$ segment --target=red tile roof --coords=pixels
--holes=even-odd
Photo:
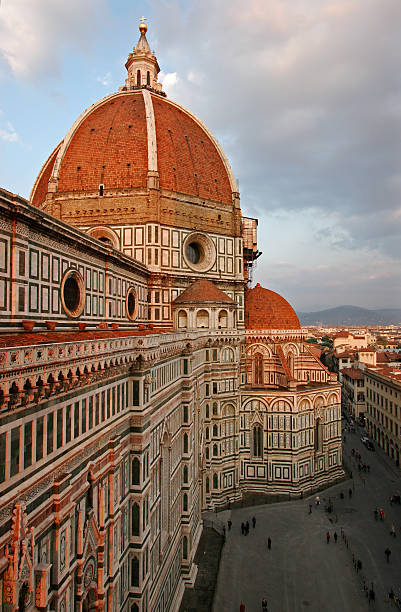
[[[259,283],[252,289],[248,289],[245,294],[245,327],[248,329],[282,329],[286,330],[301,329],[297,315],[289,303],[280,295],[270,290],[263,288]]]
[[[359,380],[364,379],[364,375],[363,371],[357,368],[353,368],[352,367],[348,368],[344,368],[341,370],[341,374],[347,376],[352,379]]]
[[[186,289],[172,302],[176,304],[193,303],[223,303],[234,304],[233,300],[213,283],[210,281],[204,279],[200,279],[191,285]]]

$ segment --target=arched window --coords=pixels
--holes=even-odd
[[[230,363],[234,362],[234,353],[232,349],[230,348],[225,348],[222,352],[221,361],[226,363]]]
[[[140,70],[137,70],[137,86],[140,86],[141,84],[141,74]]]
[[[209,410],[209,404],[206,404],[206,418],[209,418],[210,415]]]
[[[208,441],[209,439],[209,427],[206,427],[205,436]]]
[[[218,405],[215,401],[213,404],[213,415],[217,415],[218,413]]]
[[[262,441],[262,429],[260,425],[255,425],[253,428],[253,453],[254,457],[262,457],[263,446]]]
[[[139,485],[140,483],[140,463],[139,459],[135,457],[132,461],[132,485]]]
[[[188,468],[185,464],[183,470],[183,481],[184,483],[188,483]]]
[[[183,539],[183,559],[187,559],[188,557],[188,540],[186,536],[184,536]]]
[[[218,437],[218,428],[216,424],[214,425],[213,426],[213,437]]]
[[[216,489],[218,488],[218,477],[216,473],[213,476],[213,488]]]
[[[178,327],[181,328],[186,328],[188,327],[188,323],[187,312],[183,310],[180,310],[178,313]]]
[[[185,433],[183,439],[183,451],[184,453],[188,453],[188,434]]]
[[[207,445],[206,450],[206,458],[208,461],[210,457],[209,456],[210,452],[209,454],[209,448]]]
[[[131,605],[130,612],[139,612],[139,609],[137,604],[135,603]]]
[[[322,423],[320,418],[318,418],[316,422],[315,429],[315,451],[321,452],[320,451],[322,450],[323,442],[323,430]]]
[[[150,86],[150,73],[151,72],[147,71],[147,85]]]
[[[213,447],[213,456],[218,456],[218,449],[217,444],[214,444]]]
[[[221,328],[227,328],[228,322],[228,314],[226,310],[222,310],[219,312],[218,319],[218,327]]]
[[[184,492],[183,499],[183,511],[187,511],[188,509],[188,495],[185,493]]]
[[[259,353],[256,353],[254,357],[254,380],[256,385],[263,385],[264,381],[264,366],[263,355]]]
[[[197,313],[196,319],[197,323],[197,328],[208,328],[209,326],[209,315],[207,311],[205,310],[199,310]]]
[[[206,477],[206,493],[209,493],[210,491],[209,477]]]
[[[132,507],[132,535],[135,536],[139,536],[139,523],[140,511],[138,503],[134,503]]]
[[[140,586],[139,585],[139,561],[137,557],[133,557],[131,561],[131,586],[136,587]]]

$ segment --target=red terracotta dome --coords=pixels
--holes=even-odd
[[[248,329],[277,329],[292,330],[301,328],[298,318],[294,310],[288,302],[280,295],[270,290],[264,288],[258,283],[255,288],[247,290],[245,294],[245,327]]]
[[[93,105],[80,116],[64,139],[55,149],[43,167],[32,190],[31,203],[40,207],[49,191],[58,194],[69,194],[87,192],[98,194],[100,185],[104,185],[104,191],[146,189],[148,172],[159,172],[160,189],[218,202],[232,203],[232,193],[237,190],[230,166],[221,148],[210,132],[195,116],[156,92],[144,88],[136,91],[122,91],[108,96]]]

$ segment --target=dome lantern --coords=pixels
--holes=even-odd
[[[162,85],[158,81],[158,74],[160,70],[155,54],[150,49],[146,36],[147,29],[146,18],[142,17],[139,24],[140,37],[136,46],[129,55],[125,66],[128,72],[124,87],[120,88],[120,91],[132,90],[146,88],[150,89],[155,92],[165,95],[162,91]]]

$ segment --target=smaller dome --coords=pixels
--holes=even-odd
[[[301,328],[298,318],[294,310],[288,302],[280,295],[270,290],[264,288],[258,283],[255,288],[247,290],[245,296],[245,327],[248,329],[275,329],[292,330]]]

